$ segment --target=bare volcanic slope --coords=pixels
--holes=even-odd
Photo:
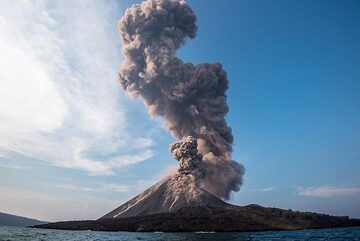
[[[175,159],[179,161],[179,166],[177,174],[158,183],[114,210],[99,219],[114,218],[122,218],[136,216],[141,216],[159,213],[163,213],[176,211],[182,208],[191,206],[202,207],[210,205],[220,208],[226,207],[228,204],[202,188],[199,183],[204,174],[203,175],[201,164],[202,157],[197,150],[197,140],[191,136],[188,137],[171,145],[170,149]]]
[[[137,216],[142,216],[160,213],[173,212],[185,207],[205,207],[210,205],[216,207],[223,208],[230,204],[228,204],[205,190],[197,187],[183,187],[178,189],[174,187],[178,184],[180,178],[184,182],[191,183],[190,177],[176,175],[174,176],[163,180],[152,186],[142,193],[105,215],[99,219],[123,218]]]

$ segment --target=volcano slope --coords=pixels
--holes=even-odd
[[[167,179],[156,184],[137,196],[122,205],[109,213],[100,218],[100,220],[105,219],[124,218],[138,216],[143,216],[162,213],[174,212],[186,207],[205,207],[210,206],[220,208],[228,206],[225,202],[203,189],[191,190],[197,192],[194,199],[189,196],[189,190],[185,189],[173,189],[174,183],[178,182],[178,179],[183,178],[179,175],[175,175],[174,177]]]

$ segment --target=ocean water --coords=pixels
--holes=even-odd
[[[271,241],[275,240],[288,241],[300,241],[304,240],[309,241],[323,241],[327,240],[336,241],[356,241],[360,240],[360,227],[348,228],[340,228],[328,229],[293,231],[280,231],[229,233],[143,233],[121,232],[104,232],[82,231],[72,231],[50,230],[26,228],[8,227],[0,227],[0,241],[135,241],[139,240],[148,241],[226,241]]]

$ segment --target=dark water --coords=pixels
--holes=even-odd
[[[0,227],[0,241],[54,241],[127,241],[135,241],[140,240],[149,241],[206,241],[211,240],[228,241],[271,241],[275,240],[288,241],[298,241],[302,240],[311,241],[322,241],[326,240],[337,241],[360,241],[360,227],[356,228],[342,228],[315,230],[293,231],[271,232],[259,232],[237,233],[142,233],[120,232],[101,232],[79,231],[69,231],[49,230],[11,227]]]

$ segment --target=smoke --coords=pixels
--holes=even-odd
[[[198,180],[204,177],[203,169],[201,165],[202,155],[198,153],[197,146],[197,139],[191,136],[189,136],[181,141],[176,142],[170,145],[170,150],[173,155],[175,159],[179,161],[179,165],[178,172],[180,174],[187,175],[192,174],[196,180]]]
[[[119,22],[119,28],[122,40],[122,51],[125,58],[120,67],[119,76],[119,82],[124,90],[131,92],[133,96],[142,98],[148,108],[151,115],[165,117],[165,128],[180,140],[191,136],[185,143],[172,145],[171,149],[175,158],[180,161],[179,172],[189,172],[187,165],[194,165],[201,180],[202,187],[220,198],[228,199],[230,192],[239,190],[244,172],[243,166],[232,160],[231,156],[233,139],[231,129],[225,121],[225,116],[228,111],[225,93],[228,87],[227,76],[220,63],[206,63],[195,65],[187,63],[176,57],[176,50],[180,48],[186,38],[195,38],[197,30],[195,14],[184,0],[147,0],[128,9]],[[194,156],[195,160],[189,160]]]

